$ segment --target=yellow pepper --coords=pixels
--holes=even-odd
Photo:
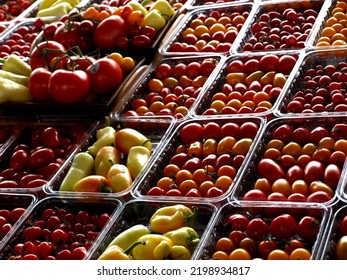
[[[135,146],[130,148],[127,158],[126,165],[128,168],[131,174],[133,180],[137,177],[139,173],[143,170],[149,160],[150,156],[150,150],[147,148],[143,146]]]
[[[189,226],[193,223],[195,218],[197,214],[197,209],[192,210],[188,207],[184,205],[180,204],[175,205],[162,207],[155,211],[155,213],[151,216],[150,221],[150,225],[153,232],[159,233],[163,234],[170,231],[178,229],[185,226]]]
[[[152,148],[152,144],[150,140],[145,135],[138,131],[134,129],[130,128],[125,128],[118,130],[116,133],[116,148],[121,152],[125,154],[128,154],[131,147],[136,146],[143,146],[147,148],[150,152]]]
[[[145,242],[141,241],[137,241],[131,245],[125,250],[116,245],[109,246],[99,257],[98,260],[131,260],[132,258],[130,254],[133,249],[140,245],[142,245],[140,247],[145,245]]]
[[[154,9],[153,9],[146,14],[141,24],[143,26],[148,26],[153,28],[157,31],[161,30],[165,25],[166,24],[166,20],[165,19],[158,10]]]
[[[120,192],[125,190],[130,187],[133,181],[129,170],[124,164],[113,164],[108,173],[106,178],[110,183],[110,187],[112,188],[113,192]]]
[[[72,191],[77,192],[94,192],[111,193],[112,189],[109,187],[109,183],[107,179],[103,176],[99,175],[94,175],[94,174],[85,177],[76,182],[72,188]]]
[[[190,260],[191,258],[191,254],[189,250],[184,246],[180,245],[173,245],[170,251],[168,258],[174,260]]]
[[[119,151],[113,146],[105,146],[100,148],[96,154],[94,162],[94,168],[95,174],[100,175],[106,177],[108,172],[112,166],[113,165],[121,162],[121,155]]]
[[[152,234],[147,234],[140,237],[137,241],[143,241],[146,243],[142,246],[138,246],[133,249],[132,255],[135,260],[162,260],[168,257],[170,253],[171,249],[173,245],[171,240],[167,237],[160,234],[154,234],[150,233]]]
[[[140,237],[146,234],[150,234],[150,232],[149,228],[141,224],[136,224],[119,234],[112,240],[108,246],[109,247],[115,245],[116,245],[125,250],[132,244],[137,241]]]
[[[0,69],[0,77],[3,78],[7,79],[12,80],[12,81],[27,87],[27,85],[28,87],[29,77],[23,75],[15,74],[11,72]]]
[[[198,233],[193,228],[189,227],[183,227],[164,233],[163,235],[171,239],[173,243],[173,245],[181,245],[185,247],[190,251],[193,251],[199,242],[200,240]]]
[[[13,102],[26,102],[31,101],[33,100],[32,96],[29,91],[28,87],[13,81],[9,79],[0,77],[0,103]]]
[[[131,1],[128,3],[126,4],[132,7],[134,11],[138,11],[137,10],[141,11],[143,16],[147,14],[148,12],[147,10],[142,4],[135,1]]]
[[[149,11],[149,12],[153,10],[158,10],[162,17],[166,20],[170,19],[174,14],[175,12],[174,8],[172,6],[169,1],[165,0],[158,0],[152,5]]]
[[[96,136],[97,140],[95,141],[93,145],[88,148],[88,152],[93,156],[95,157],[100,148],[106,146],[115,146],[115,143],[116,131],[112,126],[108,125],[105,126],[97,131]]]
[[[62,2],[58,4],[44,9],[39,10],[36,15],[36,17],[61,17],[69,13],[73,8],[73,7],[70,3],[66,2]]]

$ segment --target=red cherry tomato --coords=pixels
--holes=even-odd
[[[318,234],[320,229],[320,222],[315,218],[311,216],[304,216],[299,222],[298,221],[297,232],[304,240],[308,242],[312,242],[316,240]]]
[[[50,96],[48,84],[50,78],[52,74],[47,68],[42,67],[38,67],[32,71],[29,77],[28,87],[31,95],[32,95],[33,99],[37,101],[48,101],[52,100],[52,97]]]
[[[269,158],[263,158],[258,164],[258,171],[261,176],[267,179],[271,182],[273,182],[281,178],[285,178],[285,174],[283,170],[279,164],[278,164],[273,160]]]
[[[297,223],[293,216],[292,216],[288,214],[282,214],[273,219],[270,224],[270,232],[275,238],[282,239],[289,239],[296,233],[297,229]]]
[[[191,123],[184,125],[182,129],[181,128],[180,137],[181,139],[184,144],[189,144],[196,141],[201,141],[203,136],[204,129],[203,125],[193,122],[195,123]]]

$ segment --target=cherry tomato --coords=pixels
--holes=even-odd
[[[296,233],[297,229],[297,223],[293,216],[292,216],[288,214],[282,214],[273,219],[270,224],[270,232],[275,238],[282,239],[288,239],[294,235]]]
[[[239,230],[243,231],[246,230],[247,227],[250,220],[249,219],[246,215],[242,214],[241,214],[235,213],[237,214],[233,214],[228,217],[228,222],[231,226],[231,229],[234,230]]]
[[[278,164],[273,160],[269,158],[263,158],[258,164],[258,171],[260,175],[267,179],[271,182],[275,182],[276,180],[281,178],[285,178],[285,174],[283,170],[279,164]]]
[[[35,46],[30,54],[29,63],[32,70],[33,70],[39,67],[47,67],[49,68],[51,60],[55,57],[61,57],[65,55],[66,51],[65,47],[61,44],[55,41],[51,40],[47,40],[40,43]]]
[[[273,139],[277,139],[282,141],[286,143],[290,141],[292,138],[292,130],[290,126],[286,124],[284,124],[278,127],[273,131],[271,135]]]
[[[52,74],[47,68],[42,67],[38,67],[32,71],[29,77],[28,87],[31,95],[32,95],[33,99],[37,101],[48,101],[52,100],[52,97],[50,96],[48,83],[49,85],[49,80]]]
[[[324,166],[321,162],[314,160],[312,160],[305,166],[304,171],[304,180],[309,184],[313,181],[318,181],[322,179],[324,174],[324,170],[325,170]]]
[[[203,125],[193,122],[194,123],[190,123],[183,126],[180,133],[180,137],[183,143],[188,144],[189,144],[196,141],[202,141],[202,140],[204,129]]]
[[[297,228],[297,232],[304,240],[308,242],[312,242],[316,240],[318,234],[320,229],[320,222],[315,218],[311,216],[306,216],[302,218],[301,218],[298,224]]]
[[[14,169],[15,171],[19,171],[27,167],[27,166],[29,162],[29,155],[28,151],[20,149],[21,150],[16,150],[11,157],[9,165],[9,167]]]
[[[53,36],[53,40],[60,43],[61,44],[67,49],[69,49],[73,47],[78,45],[79,40],[81,36],[79,26],[80,26],[80,22],[76,21],[72,21],[67,24],[64,24],[57,27]]]
[[[47,165],[55,161],[55,156],[53,150],[49,148],[40,148],[38,149],[30,155],[29,160],[28,166],[31,168],[37,169]]]
[[[336,141],[340,139],[347,139],[347,124],[340,123],[335,125],[334,126],[330,132],[330,137],[331,137]]]
[[[246,233],[248,237],[257,240],[259,240],[265,237],[269,232],[269,227],[262,218],[253,218],[248,224],[246,229]]]

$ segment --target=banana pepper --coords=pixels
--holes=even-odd
[[[131,174],[133,180],[137,177],[139,173],[143,170],[149,160],[150,156],[150,150],[147,148],[143,146],[135,146],[130,148],[127,158],[126,162],[126,166],[127,166]]]
[[[172,6],[169,1],[165,0],[158,0],[153,4],[149,10],[149,12],[153,10],[158,10],[162,17],[166,20],[170,19],[174,14],[175,12],[174,8]]]
[[[181,204],[177,204],[175,205],[162,207],[156,210],[150,219],[150,225],[153,232],[160,233],[164,234],[170,231],[178,229],[182,227],[192,225],[197,214],[197,210],[195,207],[193,210],[186,206]]]
[[[127,155],[128,154],[131,147],[136,146],[143,146],[147,148],[150,152],[152,148],[152,144],[150,140],[143,134],[137,130],[132,128],[124,128],[119,130],[118,130],[116,134],[116,148],[121,152]]]
[[[110,183],[110,187],[112,188],[113,192],[117,193],[125,190],[130,187],[133,181],[129,170],[124,164],[114,164],[112,166],[107,174],[107,179]]]
[[[94,159],[89,153],[85,152],[80,152],[75,155],[72,161],[71,165],[64,178],[60,186],[59,190],[62,191],[73,191],[73,186],[74,186],[76,182],[85,177],[91,175],[92,172],[94,167]]]
[[[93,144],[93,145],[88,148],[88,152],[93,156],[95,157],[100,148],[106,146],[115,146],[115,143],[116,131],[112,126],[108,125],[103,128],[99,129],[96,134],[96,139],[97,139]]]
[[[166,22],[165,18],[161,15],[160,11],[156,9],[154,9],[150,11],[145,15],[143,20],[141,24],[143,26],[148,26],[153,28],[157,31],[161,30],[164,26],[165,26]]]
[[[144,246],[146,242],[142,241],[136,241],[126,249],[124,250],[120,247],[116,245],[114,245],[107,247],[105,251],[99,256],[98,260],[129,260],[133,259],[131,255],[130,255],[133,249],[140,245]]]
[[[73,185],[72,190],[72,191],[77,192],[94,192],[111,193],[112,189],[110,188],[108,180],[103,176],[99,175],[89,175],[79,180]]]
[[[108,172],[112,166],[113,165],[121,162],[121,155],[119,151],[113,146],[105,146],[100,148],[96,154],[94,162],[94,170],[96,175],[100,175],[106,177]]]
[[[39,10],[36,14],[36,17],[61,17],[69,13],[73,8],[73,7],[70,3],[66,2],[61,2],[61,3],[49,7],[44,9]]]
[[[12,81],[27,87],[27,85],[28,87],[29,77],[23,75],[15,74],[11,72],[0,69],[0,78],[4,78],[7,79],[12,80]]]
[[[173,245],[180,245],[186,247],[190,252],[194,250],[200,240],[198,233],[191,227],[183,227],[164,233],[163,235],[171,239],[173,243]]]
[[[28,77],[29,77],[32,71],[30,65],[18,56],[13,54],[11,54],[4,60],[0,60],[0,61],[3,65],[2,66],[2,70],[10,72],[18,75],[22,75]]]
[[[9,79],[0,77],[0,103],[13,102],[25,102],[32,101],[33,99],[28,87],[13,81]]]
[[[165,259],[169,256],[171,249],[173,245],[171,239],[160,234],[150,233],[152,234],[147,234],[140,237],[137,241],[143,241],[146,243],[142,246],[138,246],[133,249],[132,255],[135,260],[161,260]]]
[[[184,246],[180,245],[173,245],[170,251],[168,258],[174,260],[190,260],[192,256],[191,255],[190,251]]]
[[[108,246],[109,247],[115,245],[116,245],[124,250],[139,239],[142,236],[146,234],[150,234],[150,232],[149,228],[141,224],[137,224],[125,230],[119,234],[112,240]]]

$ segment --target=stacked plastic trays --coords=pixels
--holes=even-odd
[[[1,149],[0,216],[6,227],[0,230],[3,239],[0,249],[0,259],[140,259],[249,260],[346,259],[347,217],[346,157],[347,153],[346,94],[347,70],[345,45],[347,2],[298,0],[284,1],[170,1],[177,11],[150,47],[139,50],[129,48],[126,54],[136,58],[137,65],[114,93],[105,99],[87,104],[62,106],[51,103],[2,104],[0,131]],[[4,42],[19,28],[29,28],[37,21],[33,18],[38,6],[33,6],[27,16],[21,18],[2,38]],[[83,1],[80,5],[82,10],[95,6],[108,7],[105,1]],[[20,206],[21,218],[14,220],[9,213]],[[8,121],[8,115],[18,115],[19,111],[24,115],[13,121]],[[35,30],[37,44],[42,38],[42,30]],[[148,243],[165,245],[160,249],[149,248]],[[144,2],[142,8],[148,9],[158,0],[151,3]],[[129,3],[119,1],[119,8]],[[138,151],[130,156],[132,147]],[[97,153],[102,147],[105,154]]]

